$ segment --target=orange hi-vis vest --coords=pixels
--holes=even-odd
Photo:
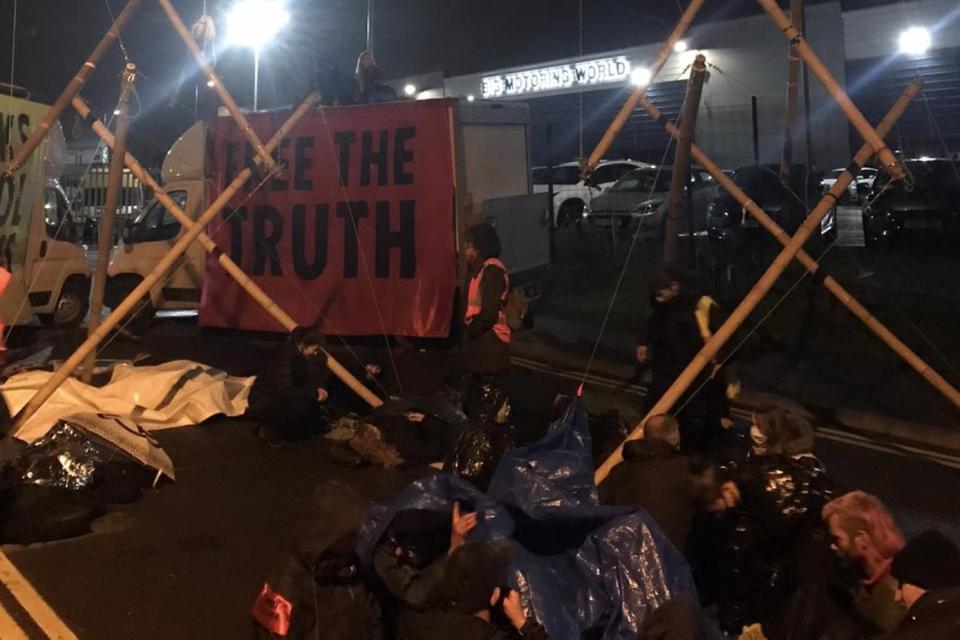
[[[480,285],[484,272],[488,266],[496,266],[503,270],[505,283],[504,290],[501,298],[497,321],[493,328],[495,335],[503,342],[509,344],[511,340],[511,330],[505,312],[505,308],[509,294],[509,279],[505,265],[499,259],[491,258],[486,260],[477,274],[469,281],[467,304],[465,315],[465,322],[468,326],[481,311],[481,304]]]

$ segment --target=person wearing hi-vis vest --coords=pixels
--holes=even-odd
[[[510,363],[510,351],[511,331],[505,311],[509,293],[509,278],[506,267],[499,259],[502,244],[494,227],[483,222],[467,228],[464,238],[464,253],[467,269],[468,280],[461,359],[461,370],[472,378],[466,399],[468,406],[470,395],[475,388],[506,370]]]

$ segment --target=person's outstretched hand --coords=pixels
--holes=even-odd
[[[510,590],[508,596],[502,600],[502,606],[505,614],[510,622],[518,631],[523,628],[526,623],[526,616],[523,610],[521,598],[519,592],[515,590]]]
[[[464,545],[469,534],[476,526],[478,521],[478,517],[476,513],[470,513],[461,515],[459,502],[455,500],[452,511],[452,520],[450,551],[451,553],[458,548]]]

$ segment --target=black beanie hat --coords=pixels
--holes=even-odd
[[[934,530],[927,530],[909,542],[894,559],[890,572],[898,581],[918,587],[925,590],[960,585],[960,552],[955,544],[943,534]]]
[[[444,572],[443,591],[453,605],[467,613],[474,614],[490,607],[490,598],[495,588],[504,586],[508,576],[508,571],[512,555],[509,543],[503,541],[469,543],[459,548],[447,559]]]

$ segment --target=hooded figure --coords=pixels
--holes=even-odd
[[[742,497],[742,503],[729,524],[728,540],[715,546],[721,549],[719,563],[729,575],[723,581],[726,588],[721,604],[722,616],[746,616],[733,626],[762,620],[769,637],[785,637],[776,629],[782,625],[784,608],[797,591],[809,584],[822,582],[824,569],[831,565],[826,533],[820,515],[823,508],[834,496],[833,486],[822,464],[813,454],[814,434],[812,425],[803,417],[787,410],[777,408],[756,412],[751,430],[752,450],[749,459],[738,472],[736,482]],[[774,618],[779,619],[775,625],[768,624]]]
[[[711,312],[717,305],[711,297],[695,293],[684,276],[675,270],[669,269],[652,274],[649,285],[651,316],[636,352],[638,362],[650,368],[653,377],[647,395],[648,408],[658,401],[693,360],[718,327],[718,314]],[[686,453],[695,453],[714,448],[723,433],[721,421],[729,411],[723,374],[719,367],[708,367],[690,386],[688,391],[675,405],[683,408],[677,415],[681,425],[681,446]]]
[[[510,412],[510,402],[504,390],[495,385],[487,383],[480,386],[469,403],[468,412],[472,421],[460,434],[452,450],[444,463],[444,470],[468,481],[482,491],[486,491],[501,457],[508,451],[514,448],[513,428],[508,424]]]
[[[346,485],[336,482],[328,482],[314,491],[307,516],[297,531],[295,544],[289,557],[271,573],[255,602],[252,613],[255,620],[256,638],[281,638],[309,640],[320,636],[328,640],[378,640],[383,637],[380,605],[363,576],[355,550],[357,533],[368,517],[367,502]]]

